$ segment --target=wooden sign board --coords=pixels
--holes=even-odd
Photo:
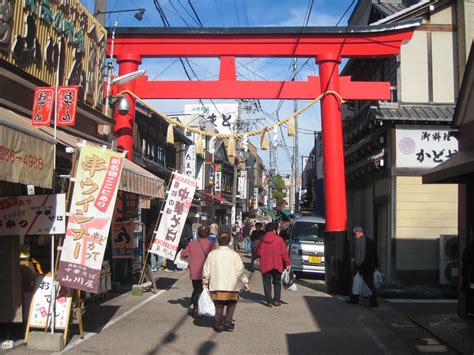
[[[52,305],[50,304],[51,298],[51,294],[52,280],[50,274],[38,277],[36,283],[35,291],[32,298],[25,339],[26,342],[30,328],[39,328],[46,329],[52,321],[51,316],[53,313]],[[66,335],[70,319],[72,300],[72,294],[70,289],[62,288],[56,280],[56,287],[58,288],[55,309],[55,329],[64,330]]]

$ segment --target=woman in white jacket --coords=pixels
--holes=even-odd
[[[243,283],[246,291],[250,290],[243,263],[238,253],[228,247],[231,239],[229,233],[222,233],[218,238],[218,248],[209,253],[203,268],[203,287],[208,288],[216,308],[214,330],[219,333],[225,330],[234,330],[233,317],[239,297],[240,282]],[[224,319],[224,307],[226,307],[226,314]]]

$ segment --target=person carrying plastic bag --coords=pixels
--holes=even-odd
[[[246,275],[243,263],[238,253],[231,249],[229,245],[231,238],[228,233],[222,233],[218,238],[218,248],[210,252],[204,265],[202,274],[203,278],[203,287],[208,290],[215,306],[215,324],[213,328],[218,334],[225,330],[232,331],[235,327],[233,317],[239,297],[240,282],[243,284],[246,291],[250,291],[249,281]],[[200,297],[206,297],[203,291]],[[198,313],[201,314],[201,310],[198,306]],[[224,307],[226,312],[224,317]]]

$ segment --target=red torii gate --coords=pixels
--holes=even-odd
[[[415,28],[420,24],[417,20],[388,25],[348,27],[260,28],[118,28],[114,45],[114,55],[119,65],[119,76],[138,70],[143,58],[174,57],[220,57],[219,81],[150,81],[145,76],[121,86],[114,91],[130,90],[143,99],[203,99],[207,98],[234,99],[293,99],[310,100],[329,90],[338,92],[344,100],[390,100],[390,82],[354,82],[348,77],[340,77],[338,67],[342,58],[369,57],[382,57],[398,55],[401,44],[410,40]],[[346,198],[342,120],[339,99],[333,95],[326,95],[321,99],[326,218],[325,250],[326,282],[329,292],[346,293],[349,285]],[[313,57],[319,66],[320,77],[310,76],[307,81],[245,81],[236,79],[235,57]],[[128,114],[115,113],[115,127],[118,147],[128,151],[127,158],[132,159],[133,137],[134,101],[130,99],[131,109]]]

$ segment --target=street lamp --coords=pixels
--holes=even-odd
[[[145,12],[145,9],[143,8],[138,8],[136,9],[117,10],[111,11],[97,11],[94,13],[94,17],[96,17],[99,15],[104,14],[119,13],[136,11],[136,13],[134,15],[135,18],[140,21],[142,20]]]

